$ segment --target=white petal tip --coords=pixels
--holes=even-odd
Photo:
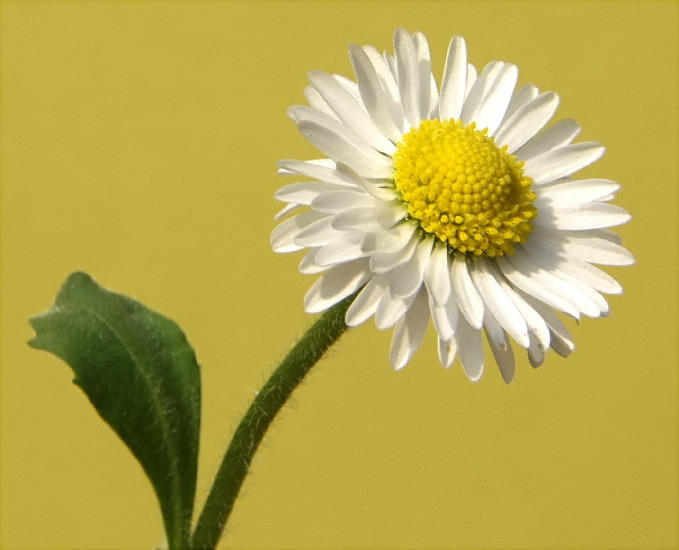
[[[298,112],[298,106],[292,106],[288,108],[286,113],[288,117],[296,123],[300,122],[299,121]]]
[[[518,335],[520,338],[516,340],[518,344],[522,347],[527,349],[530,345],[530,340],[528,332]],[[507,347],[505,343],[505,349],[502,350],[505,351]]]
[[[395,321],[391,320],[379,320],[376,316],[375,321],[375,325],[377,329],[382,330],[386,330],[392,327]]]
[[[271,246],[273,251],[276,253],[286,253],[295,252],[301,250],[302,250],[302,248],[294,245],[276,245],[272,244]]]
[[[401,358],[398,362],[392,363],[392,367],[395,371],[399,371],[403,369],[406,365],[408,361]]]
[[[565,358],[569,356],[575,349],[575,346],[573,342],[567,341],[561,339],[552,342],[551,346],[558,355]]]
[[[467,318],[467,320],[472,328],[476,329],[477,330],[481,330],[483,327],[483,313],[481,310],[481,313],[478,318]]]
[[[513,381],[514,377],[514,371],[507,373],[501,371],[501,373],[503,380],[506,384],[510,384]]]
[[[305,295],[303,303],[304,311],[311,314],[320,313],[333,304],[328,304],[327,300],[322,299],[319,294],[319,287],[322,279],[318,279]]]
[[[531,366],[531,367],[536,368],[540,367],[543,364],[544,360],[544,356],[540,359],[534,358],[529,355],[529,362]]]
[[[326,307],[325,306],[314,302],[307,303],[305,303],[304,306],[304,311],[307,313],[311,314],[315,314],[320,313],[326,309]]]
[[[465,45],[465,41],[463,36],[460,35],[456,35],[452,37],[451,42],[455,44],[455,46]]]
[[[352,317],[345,317],[345,323],[348,327],[352,327],[352,328],[360,326],[364,322],[366,322],[362,319],[356,319]]]

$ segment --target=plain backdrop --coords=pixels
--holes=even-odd
[[[164,541],[153,490],[129,452],[95,413],[61,361],[25,345],[33,335],[26,319],[47,309],[69,272],[84,269],[105,286],[136,298],[181,324],[202,364],[203,415],[198,498],[200,508],[229,437],[247,405],[279,359],[314,319],[302,311],[302,297],[315,278],[297,273],[300,254],[276,255],[269,249],[277,187],[292,181],[275,175],[278,159],[318,157],[286,117],[287,106],[302,102],[307,71],[318,69],[353,77],[346,51],[351,42],[390,50],[395,27],[424,31],[430,39],[435,73],[440,76],[449,38],[456,33],[466,37],[470,58],[479,68],[495,58],[518,64],[521,81],[561,94],[558,118],[575,118],[584,129],[578,140],[596,140],[607,146],[607,154],[582,175],[615,179],[623,185],[616,202],[631,211],[634,220],[620,229],[625,244],[637,257],[636,266],[611,270],[626,292],[610,298],[610,318],[570,322],[578,349],[566,361],[552,352],[537,371],[519,351],[515,382],[505,385],[491,359],[481,383],[468,383],[458,363],[447,370],[438,366],[432,329],[411,364],[397,374],[388,366],[389,331],[378,331],[371,322],[349,331],[304,384],[263,442],[220,547],[225,548],[671,548],[677,544],[677,10],[676,2],[385,2],[381,1],[67,2],[4,1],[1,6],[2,146],[2,472],[1,547],[9,549],[148,549]]]

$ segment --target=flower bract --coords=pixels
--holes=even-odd
[[[483,333],[504,379],[511,382],[516,368],[511,340],[526,350],[531,364],[538,367],[550,347],[564,357],[574,349],[574,342],[556,311],[577,318],[606,316],[610,310],[603,294],[621,293],[620,284],[595,265],[628,265],[635,260],[608,228],[627,222],[630,214],[610,202],[620,185],[608,179],[575,179],[576,172],[600,158],[605,148],[594,142],[572,143],[581,128],[570,118],[551,123],[560,98],[553,92],[541,92],[531,84],[517,88],[518,70],[514,64],[493,60],[479,72],[468,61],[465,41],[458,35],[451,40],[440,85],[432,74],[429,48],[425,35],[398,29],[394,37],[394,54],[381,54],[372,46],[350,46],[349,55],[357,80],[313,71],[305,94],[309,105],[290,107],[289,114],[302,134],[326,156],[317,160],[281,160],[280,173],[303,178],[278,190],[275,197],[286,204],[277,218],[288,216],[271,234],[272,248],[279,253],[307,249],[299,271],[319,276],[304,298],[305,311],[317,313],[358,292],[346,315],[347,326],[358,326],[373,316],[379,329],[394,328],[389,359],[398,370],[409,361],[422,342],[430,318],[437,333],[439,362],[449,367],[457,355],[469,379],[478,381],[484,370]]]

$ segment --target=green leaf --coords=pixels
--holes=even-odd
[[[196,484],[200,415],[200,373],[194,352],[180,328],[172,321],[129,298],[103,289],[85,273],[74,273],[68,278],[57,297],[54,308],[30,320],[37,336],[28,343],[33,347],[51,352],[69,364],[75,373],[74,381],[86,394],[103,419],[115,430],[141,464],[152,484],[159,500],[170,548],[188,547]]]

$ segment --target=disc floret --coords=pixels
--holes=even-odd
[[[394,184],[407,209],[409,218],[415,221],[424,232],[445,243],[452,252],[496,257],[512,251],[514,245],[525,241],[532,228],[531,221],[538,213],[533,203],[536,197],[531,188],[532,180],[523,173],[523,163],[508,152],[506,146],[499,148],[486,129],[477,130],[475,124],[465,125],[459,120],[428,119],[403,136],[394,155]]]

